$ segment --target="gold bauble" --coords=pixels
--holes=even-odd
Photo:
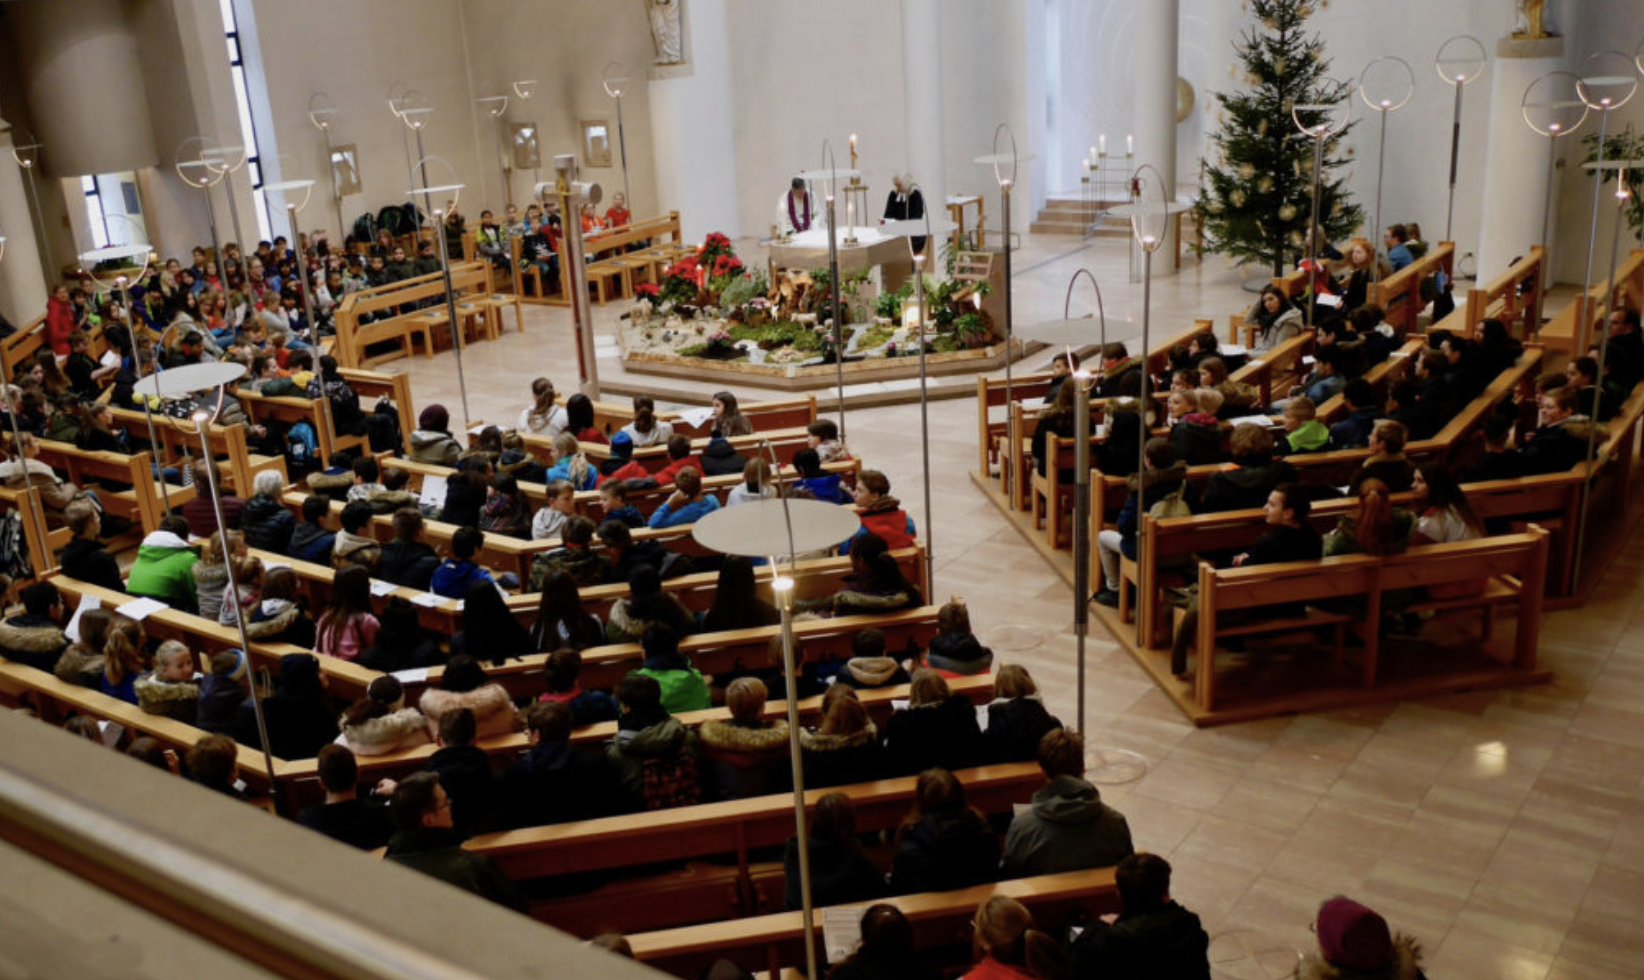
[[[1179,76],[1176,80],[1176,99],[1175,120],[1179,123],[1185,121],[1192,112],[1196,98],[1194,89],[1188,81]]]

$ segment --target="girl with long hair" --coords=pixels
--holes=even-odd
[[[102,677],[98,686],[101,692],[132,704],[138,703],[135,687],[136,679],[147,670],[144,648],[144,632],[140,622],[120,615],[109,627],[104,647],[104,661]]]
[[[709,632],[773,625],[780,621],[780,615],[773,605],[758,596],[756,588],[756,580],[751,562],[743,556],[727,556],[719,571],[713,603],[703,619],[703,630]]]
[[[334,577],[329,604],[317,623],[315,652],[353,661],[373,643],[380,625],[372,610],[369,572],[364,566],[352,565],[339,570]]]
[[[576,581],[565,571],[557,569],[548,573],[544,580],[535,621],[531,631],[532,650],[553,650],[568,648],[578,651],[602,644],[604,640],[603,628],[597,617],[583,609]]]
[[[565,408],[567,418],[566,429],[579,441],[603,444],[608,444],[608,439],[597,427],[594,407],[592,401],[587,395],[579,393],[570,396],[567,400]]]
[[[714,413],[710,435],[728,438],[735,436],[746,435],[753,433],[752,423],[740,411],[736,396],[727,390],[714,393],[712,401]]]
[[[451,638],[450,644],[453,657],[465,653],[471,657],[489,659],[493,665],[500,666],[509,658],[517,658],[538,651],[530,633],[522,626],[493,583],[486,581],[476,581],[463,596],[462,630]]]
[[[517,431],[553,438],[566,428],[568,421],[565,408],[556,405],[556,392],[552,381],[545,377],[539,377],[532,382],[533,404],[521,412],[516,424]]]
[[[1418,513],[1412,537],[1412,544],[1444,543],[1476,539],[1483,536],[1485,528],[1468,501],[1465,493],[1449,470],[1440,464],[1430,463],[1418,467],[1413,483]]]
[[[579,437],[565,430],[553,438],[552,446],[556,462],[545,472],[545,482],[550,483],[556,480],[565,480],[576,490],[593,490],[598,480],[598,472],[581,450]]]
[[[664,445],[674,433],[674,426],[669,422],[656,419],[654,399],[644,394],[633,397],[634,418],[632,422],[621,430],[628,433],[636,449],[652,445]]]

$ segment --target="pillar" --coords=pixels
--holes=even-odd
[[[721,231],[734,237],[743,233],[737,194],[732,83],[730,69],[727,0],[693,0],[682,5],[683,34],[688,44],[685,66],[654,66],[649,84],[650,116],[659,211],[678,210],[685,240],[700,241],[708,232]],[[756,222],[745,231],[758,234],[764,231]]]
[[[1165,200],[1175,201],[1176,196],[1176,80],[1178,76],[1178,40],[1180,0],[1151,0],[1134,6],[1135,123],[1136,167],[1150,165],[1162,176]],[[1153,266],[1154,276],[1173,273],[1176,244],[1175,227],[1173,222]],[[1158,201],[1157,189],[1144,189],[1144,201]]]
[[[903,72],[906,117],[907,169],[920,187],[922,196],[932,221],[946,216],[944,113],[941,82],[942,62],[940,0],[901,0]],[[869,208],[878,206],[890,188],[870,194]],[[939,253],[928,248],[927,267],[939,267],[936,257]]]
[[[0,257],[0,312],[14,325],[21,328],[44,311],[48,293],[39,257],[39,248],[23,174],[11,157],[12,137],[8,124],[0,119],[0,235],[6,238],[4,255]]]
[[[1564,38],[1518,39],[1498,39],[1494,61],[1490,68],[1490,96],[1486,154],[1490,165],[1484,169],[1482,209],[1478,238],[1477,277],[1484,284],[1504,270],[1514,258],[1528,253],[1532,245],[1541,244],[1543,210],[1549,176],[1548,139],[1526,125],[1520,108],[1528,86],[1546,73],[1564,67]],[[1583,154],[1579,135],[1558,138],[1557,155],[1578,164]],[[1557,204],[1555,200],[1553,229],[1556,225]]]

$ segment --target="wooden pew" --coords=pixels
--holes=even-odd
[[[333,453],[344,450],[369,451],[369,441],[365,435],[341,435],[337,433],[328,397],[310,398],[303,396],[270,396],[257,393],[249,389],[241,389],[236,392],[249,419],[262,426],[274,422],[288,426],[301,422],[307,422],[315,432],[320,462],[328,461]]]
[[[1530,247],[1529,254],[1520,259],[1482,288],[1469,288],[1464,306],[1464,325],[1469,337],[1473,327],[1483,319],[1494,318],[1502,320],[1512,334],[1525,341],[1537,341],[1541,328],[1540,313],[1546,287],[1545,252],[1541,245]]]
[[[1120,909],[1111,867],[1020,879],[941,893],[926,893],[888,898],[912,923],[917,947],[968,946],[977,907],[994,895],[1012,898],[1028,907],[1038,922],[1056,922],[1076,910],[1095,916]],[[766,971],[770,980],[779,980],[785,967],[804,967],[804,934],[801,912],[795,911],[710,924],[639,933],[627,937],[637,960],[679,977],[696,977],[713,961],[727,957],[751,972]],[[821,915],[816,916],[811,941],[822,940]]]
[[[25,542],[28,548],[30,564],[36,578],[44,577],[57,567],[56,553],[71,539],[71,533],[66,527],[51,528],[45,518],[46,511],[37,488],[16,489],[0,486],[0,506],[18,513]],[[42,538],[42,528],[46,529]]]
[[[678,211],[667,215],[634,221],[626,226],[584,236],[584,253],[595,259],[587,264],[587,281],[595,291],[597,302],[604,306],[613,292],[623,298],[632,298],[636,278],[643,277],[647,282],[660,283],[663,269],[689,250],[683,245]],[[562,247],[560,261],[563,280],[568,261],[566,252]],[[631,252],[625,250],[634,244],[647,246]]]
[[[688,884],[669,888],[668,877],[609,882],[613,887],[534,907],[534,916],[575,934],[591,934],[609,927],[617,919],[630,931],[757,914],[782,907],[784,880],[779,866],[755,866],[749,852],[781,846],[793,836],[794,804],[791,792],[766,796],[481,835],[464,843],[465,848],[493,859],[507,876],[517,881],[597,871],[606,872],[646,864],[733,855],[736,863],[716,875],[698,867],[687,873]],[[825,794],[839,792],[852,798],[859,834],[894,829],[915,805],[917,776],[904,776],[806,792],[807,804],[812,807]],[[986,814],[1009,814],[1013,805],[1026,803],[1046,779],[1036,763],[1016,763],[961,770],[955,773],[965,788],[967,804]]]
[[[421,338],[426,356],[432,356],[435,345],[436,324],[444,322],[446,289],[443,274],[436,272],[348,294],[337,307],[335,318],[337,334],[334,352],[341,366],[349,368],[370,368],[383,361],[412,356],[415,339]],[[459,301],[459,318],[487,321],[487,332],[494,336],[501,331],[501,309],[510,302],[514,305],[516,322],[523,331],[523,320],[517,297],[503,299],[494,295],[489,262],[464,262],[451,267],[451,289],[465,295]],[[372,354],[367,348],[388,343],[397,344],[396,351]],[[428,307],[400,312],[401,308],[431,300],[438,301]],[[361,324],[364,315],[386,313],[390,316]]]
[[[274,470],[289,482],[283,456],[268,456],[250,453],[246,429],[239,425],[213,425],[208,427],[207,438],[212,456],[218,460],[218,470],[228,488],[243,496],[250,496],[254,475],[264,470]],[[175,466],[182,457],[199,458],[201,449],[200,437],[194,425],[160,414],[153,414],[154,432],[161,445],[162,466]],[[148,425],[144,414],[140,409],[111,408],[114,423],[129,433],[134,446],[148,446]],[[156,487],[156,497],[163,500],[169,494],[175,507],[193,493],[190,489],[178,487],[169,489],[163,496]]]
[[[59,726],[71,716],[78,714],[118,724],[134,735],[150,736],[182,756],[207,733],[193,726],[165,717],[144,712],[137,706],[92,689],[63,682],[52,674],[21,664],[0,660],[0,696],[16,704],[27,704],[40,712],[43,721]],[[264,756],[260,750],[237,744],[236,771],[240,779],[259,794],[274,794],[275,788],[270,782]],[[286,762],[277,758],[274,762],[276,778],[285,776]]]
[[[418,416],[411,392],[409,375],[402,373],[392,374],[361,369],[343,368],[339,372],[355,391],[361,402],[362,410],[370,413],[376,399],[387,397],[395,407],[399,417],[402,442],[409,447],[412,432],[416,429]]]
[[[157,493],[151,453],[143,452],[130,455],[82,450],[69,443],[39,439],[37,444],[41,461],[67,473],[71,482],[85,489],[92,481],[102,480],[130,484],[130,489],[117,491],[100,486],[96,492],[106,510],[141,525],[145,533],[156,529],[164,511]]]
[[[1391,324],[1400,335],[1415,330],[1418,316],[1427,304],[1420,295],[1423,281],[1441,270],[1453,283],[1454,242],[1439,242],[1422,257],[1404,268],[1374,284],[1373,299],[1384,311],[1385,322]]]
[[[1587,291],[1584,304],[1579,296],[1543,327],[1538,337],[1550,349],[1562,351],[1571,357],[1583,356],[1601,334],[1604,319],[1608,314],[1609,292],[1612,281],[1620,299],[1631,309],[1644,308],[1644,249],[1633,249],[1612,274],[1604,276]]]
[[[1365,689],[1374,688],[1384,680],[1379,651],[1383,592],[1482,581],[1484,589],[1466,598],[1420,600],[1407,608],[1411,611],[1480,608],[1484,611],[1483,643],[1491,641],[1494,612],[1499,605],[1517,605],[1518,623],[1509,670],[1517,684],[1543,681],[1549,674],[1536,670],[1536,646],[1539,633],[1547,552],[1547,533],[1533,525],[1525,533],[1447,544],[1414,547],[1404,554],[1381,557],[1352,555],[1309,561],[1219,570],[1203,562],[1198,569],[1199,607],[1194,694],[1199,709],[1208,714],[1219,708],[1215,654],[1217,637],[1290,631],[1325,624],[1338,626],[1336,666],[1343,666],[1344,652],[1338,627],[1355,622],[1363,639],[1355,681]],[[1492,677],[1502,671],[1464,661],[1453,671],[1442,671],[1427,663],[1413,678],[1399,679],[1393,686],[1400,697],[1502,682]],[[1367,600],[1362,619],[1311,609],[1300,619],[1266,617],[1234,624],[1217,620],[1220,613],[1334,599],[1360,596]],[[1298,711],[1314,707],[1321,692],[1310,690],[1277,696]]]
[[[3,370],[3,377],[9,381],[16,373],[20,365],[31,358],[44,343],[45,314],[43,313],[35,319],[22,326],[9,336],[0,340],[0,370]]]

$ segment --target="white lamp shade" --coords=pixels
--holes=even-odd
[[[854,535],[861,524],[854,509],[836,504],[812,500],[765,499],[742,504],[710,513],[696,522],[691,535],[699,544],[719,553],[749,557],[782,556],[818,550],[838,544]],[[789,536],[790,518],[793,537],[791,543]]]

